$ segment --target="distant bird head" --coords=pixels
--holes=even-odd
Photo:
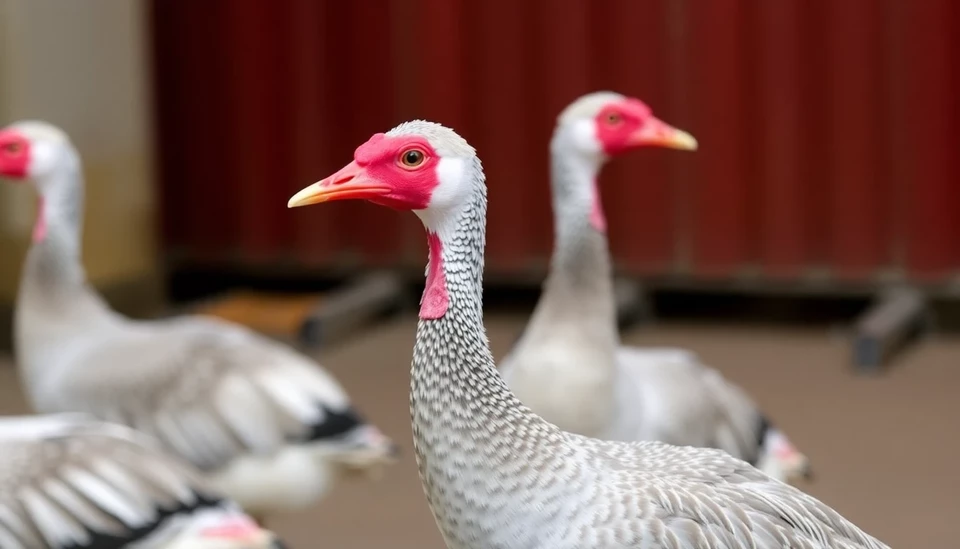
[[[606,232],[606,221],[597,184],[597,176],[607,160],[626,151],[646,146],[665,147],[686,150],[696,150],[697,142],[690,134],[670,126],[653,116],[651,109],[641,101],[612,92],[601,91],[585,95],[572,102],[558,117],[551,144],[552,166],[551,182],[557,216],[568,227],[571,216],[575,218],[588,211],[587,221],[600,233]]]
[[[386,133],[378,133],[356,149],[353,161],[332,175],[300,191],[289,200],[288,208],[335,200],[362,199],[398,210],[414,210],[421,218],[427,227],[434,230],[446,213],[465,203],[482,180],[478,161],[474,149],[451,129],[435,123],[420,120],[403,123]]]
[[[554,137],[554,147],[561,143],[567,146],[567,152],[574,152],[601,163],[608,158],[639,147],[654,146],[696,151],[697,141],[688,133],[670,126],[653,116],[651,109],[639,99],[631,98],[612,92],[601,91],[588,94],[577,99],[564,109],[558,117]]]
[[[814,477],[809,458],[800,452],[787,437],[784,433],[772,427],[765,435],[757,465],[757,468],[771,476],[793,484],[801,478],[807,481],[812,481]]]
[[[74,149],[68,137],[62,130],[48,123],[37,121],[21,121],[0,129],[0,176],[16,180],[39,180],[60,168],[67,162],[75,159]]]
[[[327,455],[331,463],[336,466],[337,472],[344,473],[348,476],[366,476],[378,480],[382,475],[385,467],[396,463],[400,454],[398,445],[372,425],[364,424],[335,441],[318,447],[319,450]]]
[[[238,513],[232,516],[224,517],[216,517],[214,521],[207,517],[197,521],[194,527],[178,535],[176,539],[164,546],[170,549],[284,549],[285,545],[276,534],[259,526],[251,519],[245,515]]]

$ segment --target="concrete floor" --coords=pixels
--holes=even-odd
[[[848,366],[848,345],[820,329],[802,330],[708,325],[664,325],[625,333],[626,342],[644,345],[681,345],[692,349],[748,390],[811,459],[818,478],[803,488],[893,547],[949,547],[957,545],[952,523],[960,514],[960,475],[956,471],[956,455],[960,447],[960,339],[928,340],[898,357],[893,369],[878,378],[855,377]],[[269,524],[295,548],[326,547],[348,548],[441,549],[443,545],[424,500],[412,454],[407,399],[408,376],[416,319],[406,318],[381,326],[321,354],[323,363],[340,379],[361,409],[404,447],[403,459],[378,482],[354,480],[341,485],[332,498],[309,511],[272,520]],[[496,357],[503,355],[523,328],[523,317],[494,315],[486,321]],[[0,365],[0,413],[22,413],[27,409],[18,390],[14,370]]]

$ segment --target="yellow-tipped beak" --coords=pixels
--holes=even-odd
[[[317,182],[299,191],[288,200],[288,208],[299,207],[318,203],[328,200],[321,186],[321,182]]]
[[[676,149],[693,151],[698,149],[698,141],[690,134],[682,130],[676,129],[673,134],[659,143],[662,146]]]
[[[369,199],[389,193],[390,187],[369,177],[364,169],[355,162],[351,162],[336,173],[299,191],[288,200],[288,208],[300,207],[327,201],[353,199]]]
[[[684,150],[697,150],[698,142],[691,134],[673,127],[657,119],[650,119],[635,133],[631,136],[630,143],[635,146],[656,146]]]

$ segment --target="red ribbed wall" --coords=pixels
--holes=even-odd
[[[238,2],[234,0],[154,1],[153,22],[165,244],[170,255],[183,261],[253,265],[422,265],[426,251],[416,217],[356,202],[287,211],[286,200],[295,191],[349,162],[353,149],[373,133],[418,116],[451,125],[477,147],[487,172],[489,188],[488,272],[507,274],[543,265],[550,252],[552,228],[547,181],[547,144],[556,114],[579,94],[604,88],[643,98],[663,120],[692,132],[701,142],[697,153],[645,149],[610,163],[601,180],[613,251],[620,266],[632,272],[687,278],[735,278],[749,273],[770,280],[801,280],[818,273],[836,280],[867,281],[880,273],[904,273],[914,280],[938,282],[960,274],[960,80],[960,5],[949,0],[642,0],[406,0]]]

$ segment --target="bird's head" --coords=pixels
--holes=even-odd
[[[332,175],[298,192],[288,202],[288,208],[335,200],[361,199],[400,210],[414,210],[427,230],[430,247],[430,261],[424,297],[421,301],[420,318],[437,319],[445,315],[450,302],[442,266],[443,242],[458,229],[459,222],[471,203],[485,194],[484,179],[480,163],[473,148],[454,131],[439,124],[419,120],[400,124],[385,134],[376,134],[355,150],[353,161]],[[479,201],[480,206],[485,209],[485,202]]]
[[[559,114],[551,145],[553,163],[551,180],[558,216],[567,220],[571,216],[579,216],[588,211],[587,219],[593,228],[602,233],[606,231],[606,222],[597,185],[598,173],[607,160],[626,151],[646,146],[693,150],[697,148],[697,141],[688,133],[670,126],[653,116],[651,109],[639,100],[611,92],[595,92],[582,96],[573,102]]]
[[[474,149],[454,131],[439,124],[419,120],[401,124],[388,132],[376,134],[355,150],[354,160],[332,175],[303,189],[288,201],[289,208],[336,200],[360,199],[399,210],[413,210],[419,215],[428,229],[437,232],[450,214],[466,203],[478,184],[482,184],[482,176]]]
[[[565,146],[564,152],[578,154],[601,164],[605,159],[639,147],[652,146],[689,150],[697,149],[697,141],[688,133],[670,126],[653,116],[651,109],[640,100],[612,92],[595,92],[583,96],[571,103],[558,117],[554,137],[554,147]]]
[[[8,178],[15,181],[32,180],[36,182],[43,179],[72,160],[75,156],[73,147],[68,137],[62,130],[48,123],[37,121],[21,121],[0,129],[0,177]]]
[[[282,549],[286,546],[276,534],[258,525],[249,517],[241,513],[224,514],[219,509],[214,512],[195,514],[191,523],[175,539],[164,545],[170,549]]]

